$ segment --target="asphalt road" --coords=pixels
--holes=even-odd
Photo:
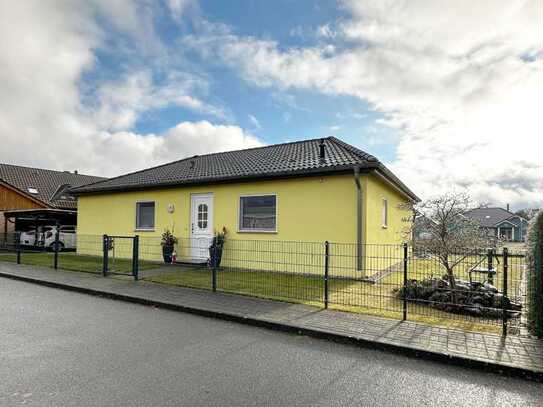
[[[243,405],[290,406],[470,406],[543,406],[543,385],[517,379],[387,353],[277,332],[201,317],[79,294],[0,278],[0,405],[73,406],[232,406]]]

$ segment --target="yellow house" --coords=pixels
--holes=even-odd
[[[372,269],[383,268],[387,264],[370,265],[374,245],[398,245],[402,243],[403,221],[408,214],[402,204],[419,198],[376,158],[334,137],[329,137],[228,152],[189,157],[181,160],[73,189],[78,196],[78,236],[107,234],[112,235],[140,236],[143,258],[160,260],[160,236],[168,228],[179,238],[177,256],[179,260],[201,262],[207,260],[211,238],[225,227],[227,231],[226,246],[239,251],[222,261],[231,264],[238,263],[250,268],[312,271],[321,260],[312,259],[315,250],[320,251],[325,241],[332,242],[332,250],[336,249],[336,268]],[[298,258],[294,261],[284,260],[295,253]],[[271,261],[281,254],[281,260]]]

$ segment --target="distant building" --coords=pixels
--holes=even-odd
[[[435,228],[436,224],[433,220],[423,215],[419,215],[415,217],[413,228],[413,239],[416,241],[422,241],[430,239],[434,236],[431,229]]]
[[[59,222],[63,224],[76,225],[77,199],[70,193],[69,188],[88,184],[103,180],[105,178],[78,174],[77,172],[57,171],[4,164],[0,164],[0,234],[31,227],[35,227],[39,224]]]
[[[528,221],[522,217],[513,213],[506,209],[495,207],[491,207],[487,208],[479,208],[468,211],[465,215],[478,223],[489,231],[493,235],[507,241],[518,242],[525,241],[528,225]]]

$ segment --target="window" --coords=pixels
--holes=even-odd
[[[388,226],[388,203],[387,199],[383,199],[382,202],[382,227],[385,228]]]
[[[198,205],[198,211],[197,215],[198,219],[197,220],[198,228],[201,229],[206,229],[208,224],[208,205],[206,204],[202,204]]]
[[[32,194],[38,194],[38,190],[36,188],[32,187],[28,187],[28,192]]]
[[[264,195],[262,196],[245,196],[240,198],[240,214],[239,227],[240,231],[276,231],[276,195]]]
[[[136,229],[145,230],[150,230],[154,229],[155,223],[154,224],[155,210],[155,202],[138,202],[136,205]]]

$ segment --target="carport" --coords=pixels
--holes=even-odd
[[[7,236],[7,226],[8,222],[14,224],[16,232],[35,230],[36,241],[37,240],[39,228],[45,226],[53,226],[76,225],[77,221],[77,212],[72,210],[55,209],[45,208],[41,208],[37,209],[30,209],[6,211],[3,213],[6,220],[4,227],[4,236]],[[37,241],[34,243],[37,245]]]

